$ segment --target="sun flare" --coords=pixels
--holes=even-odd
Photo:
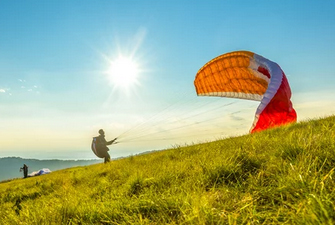
[[[112,85],[116,86],[117,87],[124,87],[126,88],[136,83],[138,78],[139,71],[137,63],[130,58],[120,56],[118,58],[111,62],[110,67],[108,73],[108,77]]]

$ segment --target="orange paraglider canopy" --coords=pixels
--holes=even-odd
[[[250,130],[250,133],[285,124],[295,122],[297,118],[296,113],[292,106],[291,97],[291,90],[286,77],[279,65],[261,56],[249,51],[238,51],[224,54],[213,59],[204,65],[197,73],[194,83],[197,94],[201,96],[215,96],[255,100],[260,101],[260,105],[258,106],[253,124]]]

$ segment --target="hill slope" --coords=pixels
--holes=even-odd
[[[282,224],[335,224],[334,190],[335,184],[333,177],[335,166],[335,116],[328,118],[300,123],[254,134],[191,146],[183,147],[117,160],[110,163],[67,169],[38,177],[28,178],[0,184],[0,202],[1,206],[0,217],[5,224],[96,224]]]

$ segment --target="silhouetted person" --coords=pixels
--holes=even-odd
[[[101,130],[100,128],[99,132],[99,136],[97,138],[96,145],[98,152],[99,150],[99,155],[101,155],[104,159],[104,161],[105,163],[110,162],[110,157],[109,152],[108,154],[109,148],[106,146],[113,144],[116,140],[117,138],[114,139],[108,142],[107,142],[105,138],[105,134],[102,128]]]
[[[21,169],[20,167],[20,173],[23,169],[24,178],[27,178],[28,176],[28,167],[25,163]]]

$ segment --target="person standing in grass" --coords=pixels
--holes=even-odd
[[[27,178],[28,176],[28,167],[25,163],[21,169],[20,167],[20,173],[23,169],[24,178]]]
[[[104,160],[105,163],[110,162],[110,157],[109,152],[108,154],[109,148],[106,146],[113,144],[116,140],[118,138],[114,138],[114,139],[110,141],[106,141],[105,136],[104,130],[102,129],[101,129],[97,132],[99,132],[99,136],[97,138],[96,143],[96,147],[99,154]]]

